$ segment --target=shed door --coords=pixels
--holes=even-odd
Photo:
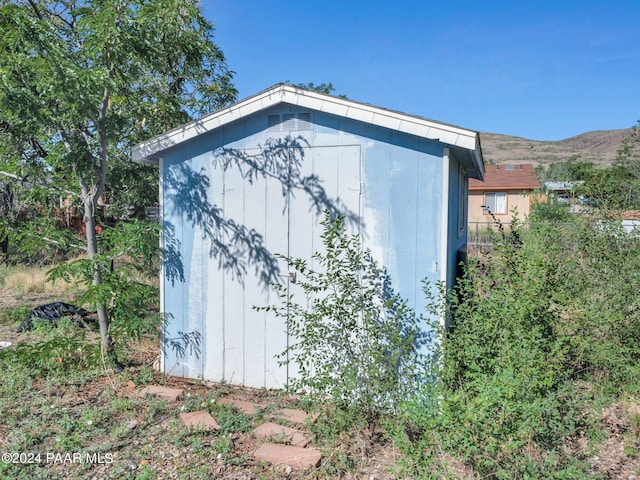
[[[263,243],[270,255],[279,254],[294,258],[305,258],[313,269],[312,254],[323,249],[321,241],[323,210],[328,207],[360,215],[360,146],[355,145],[305,148],[299,163],[299,170],[292,169],[287,186],[279,178],[255,178],[250,182],[236,171],[228,170],[224,172],[224,215],[242,223],[246,230],[262,236]],[[285,320],[267,312],[257,311],[253,307],[273,304],[280,301],[272,289],[267,287],[261,279],[264,271],[250,267],[243,281],[219,271],[217,275],[222,276],[221,294],[216,296],[222,303],[214,306],[209,312],[207,339],[207,354],[205,378],[259,388],[283,388],[289,378],[297,373],[297,368],[281,366],[276,356],[283,352],[293,340],[288,335]],[[289,294],[294,293],[296,299],[302,300],[302,293],[289,276],[289,268],[284,260],[278,259],[278,278],[286,284]]]

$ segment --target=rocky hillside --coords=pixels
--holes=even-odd
[[[530,163],[535,165],[566,161],[572,157],[600,164],[610,164],[615,160],[617,151],[623,138],[629,134],[630,129],[621,129],[617,130],[605,130],[589,132],[570,138],[558,141],[536,141],[523,138],[491,133],[481,133],[481,142],[485,163],[511,164]]]

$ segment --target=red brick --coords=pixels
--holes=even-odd
[[[170,402],[173,402],[179,399],[183,392],[183,389],[177,389],[161,386],[154,385],[150,385],[140,391],[140,395],[150,394],[164,399]]]
[[[239,400],[227,398],[223,398],[219,400],[219,403],[233,406],[243,413],[247,415],[253,415],[259,412],[263,407],[260,405],[250,402]]]
[[[256,438],[263,440],[278,440],[299,447],[304,447],[309,444],[309,439],[300,432],[292,428],[272,423],[266,423],[254,429],[253,434]]]
[[[312,423],[318,418],[318,413],[311,416],[305,412],[301,410],[295,409],[285,409],[287,408],[275,411],[272,416],[275,418],[288,421],[293,423],[300,424],[304,424],[307,419]]]
[[[208,412],[204,411],[198,411],[196,412],[181,413],[180,418],[184,425],[188,427],[204,430],[221,430],[218,424],[215,420]]]
[[[318,466],[321,460],[321,454],[319,450],[308,448],[302,448],[293,446],[269,443],[265,443],[258,448],[254,453],[254,457],[259,460],[264,460],[273,463],[288,465],[293,467],[308,468]]]

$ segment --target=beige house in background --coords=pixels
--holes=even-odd
[[[534,199],[533,191],[541,189],[532,164],[523,164],[521,165],[486,165],[485,170],[485,178],[484,182],[474,179],[469,179],[469,210],[468,223],[483,222],[492,222],[491,212],[503,223],[509,223],[512,218],[512,209],[517,208],[519,218],[524,220],[529,214],[531,205]]]

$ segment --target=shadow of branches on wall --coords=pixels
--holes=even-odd
[[[251,268],[264,288],[278,280],[279,270],[277,258],[266,246],[264,235],[253,228],[249,228],[239,221],[226,215],[225,211],[210,200],[211,181],[204,168],[195,171],[187,162],[181,162],[164,171],[164,203],[170,214],[197,229],[208,242],[210,258],[216,259],[219,269],[231,274],[236,281],[242,283]],[[248,185],[252,185],[259,179],[274,181],[280,184],[285,211],[291,200],[298,196],[307,196],[309,203],[310,211],[318,215],[327,210],[332,218],[343,216],[349,225],[360,225],[361,219],[338,198],[330,198],[321,180],[316,174],[304,175],[305,149],[310,146],[303,138],[289,136],[269,139],[256,153],[249,153],[243,150],[228,148],[222,148],[214,152],[212,166],[215,172],[237,171]],[[175,226],[165,221],[164,239],[165,251],[165,276],[171,281],[185,281],[180,254],[180,245]]]

